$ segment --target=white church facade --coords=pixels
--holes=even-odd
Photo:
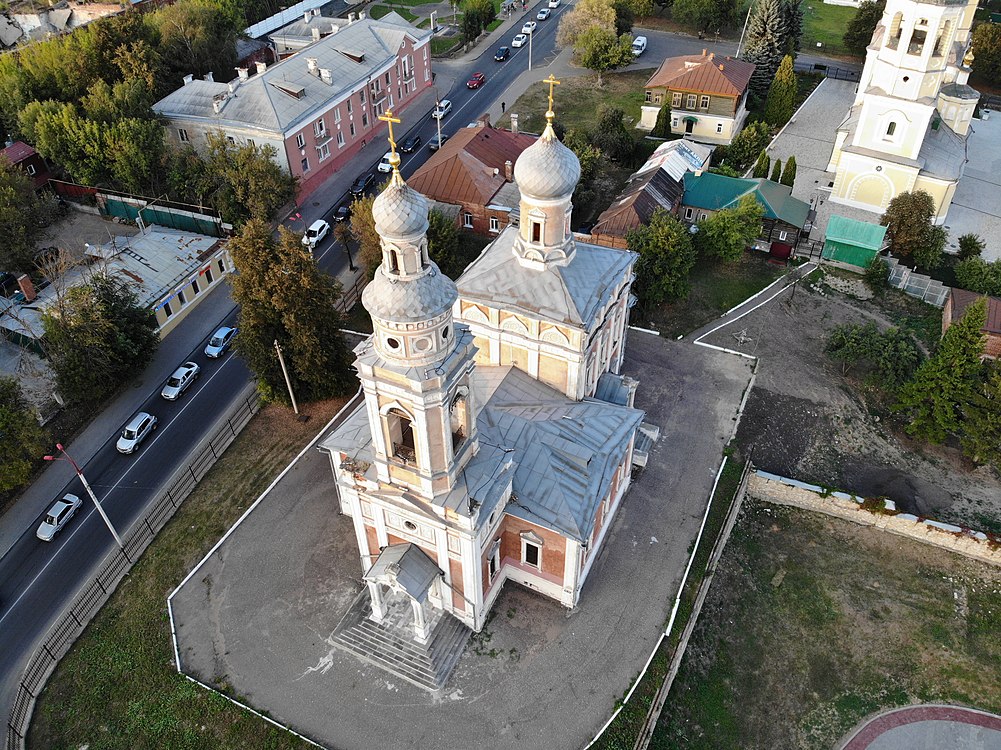
[[[975,0],[888,0],[881,20],[873,34],[853,105],[838,131],[827,171],[836,173],[831,201],[882,213],[892,199],[904,191],[924,190],[935,200],[935,223],[943,224],[967,159],[966,142],[979,93],[967,84],[970,73],[971,24],[977,6]]]

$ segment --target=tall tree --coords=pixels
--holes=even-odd
[[[672,116],[670,97],[666,97],[658,113],[654,127],[651,132],[651,136],[659,138],[669,138],[672,133],[672,125],[671,127]]]
[[[681,299],[687,296],[689,289],[688,277],[697,257],[690,234],[683,224],[662,208],[657,208],[653,214],[648,224],[640,226],[628,233],[626,238],[629,250],[639,254],[636,270],[636,279],[634,290],[645,308],[669,300]]]
[[[974,57],[972,68],[976,74],[992,85],[1001,85],[1001,24],[993,23],[981,23],[974,29],[972,37],[972,45]]]
[[[626,128],[623,121],[624,113],[622,109],[602,104],[599,110],[599,121],[591,135],[592,144],[603,152],[606,156],[614,161],[623,161],[632,156],[635,146],[635,142],[632,136]]]
[[[352,212],[350,220],[352,233],[359,246],[357,259],[359,264],[364,268],[369,279],[373,278],[376,270],[382,261],[381,241],[376,229],[372,209],[375,196],[363,195],[356,198],[352,203],[351,208]]]
[[[796,163],[795,156],[790,156],[787,160],[783,169],[779,182],[784,185],[791,187],[794,185],[796,173]]]
[[[765,179],[769,176],[770,162],[770,158],[765,149],[762,149],[754,166],[752,173],[752,177],[755,178]]]
[[[880,223],[887,227],[887,235],[892,253],[899,257],[906,257],[929,241],[929,236],[932,226],[931,220],[934,213],[934,201],[929,193],[921,190],[910,192],[903,192],[892,199],[881,219]]]
[[[733,139],[725,151],[724,163],[738,172],[743,173],[754,161],[757,157],[768,145],[771,138],[771,132],[767,122],[757,121],[746,125]],[[716,149],[721,150],[722,146]]]
[[[905,413],[909,420],[908,433],[939,444],[950,434],[958,433],[961,427],[962,405],[970,403],[978,384],[982,368],[981,359],[984,349],[985,337],[982,330],[986,320],[986,299],[980,299],[968,306],[962,318],[949,327],[934,355],[919,368],[913,379],[902,388],[898,402],[894,408]]]
[[[267,223],[251,218],[230,242],[230,253],[237,273],[230,276],[234,299],[240,306],[239,331],[233,345],[254,373],[260,393],[268,400],[289,403],[287,388],[274,345],[277,340],[282,349],[296,398],[306,401],[330,397],[348,391],[353,379],[349,372],[347,348],[340,332],[341,318],[336,305],[341,289],[333,278],[319,270],[310,253],[304,249],[297,235],[281,226],[276,242]]]
[[[295,195],[296,183],[295,178],[284,172],[275,160],[275,148],[270,145],[259,146],[252,144],[231,144],[220,132],[207,135],[208,147],[205,159],[209,174],[215,175],[219,182],[215,197],[216,204],[225,218],[232,223],[238,223],[248,218],[269,220],[276,210],[291,201]]]
[[[672,19],[702,32],[709,33],[718,33],[724,29],[734,27],[738,22],[738,17],[742,15],[735,0],[675,0],[672,9]]]
[[[764,112],[764,119],[773,126],[782,126],[793,116],[798,90],[798,81],[793,66],[793,59],[791,55],[785,55],[769,87]]]
[[[865,55],[866,47],[870,44],[872,36],[883,14],[885,7],[885,0],[863,0],[849,23],[842,38],[845,48],[852,54],[860,57]]]
[[[427,235],[429,256],[436,263],[443,274],[453,279],[457,279],[465,269],[467,264],[465,260],[460,254],[460,244],[457,226],[454,220],[436,210],[431,210],[428,215],[429,225]]]
[[[941,226],[931,226],[927,233],[925,241],[914,249],[911,256],[915,264],[915,269],[930,273],[942,265],[944,249],[947,241],[947,230]]]
[[[579,0],[572,9],[565,13],[560,22],[557,32],[557,44],[562,47],[575,47],[580,36],[590,28],[597,27],[610,31],[614,33],[616,26],[616,12],[612,0]]]
[[[17,381],[8,377],[0,377],[0,493],[8,492],[19,487],[28,481],[33,466],[40,458],[45,445],[45,435],[38,423],[34,411],[25,398]]]
[[[746,44],[742,57],[756,66],[749,83],[750,92],[760,101],[766,97],[771,83],[786,51],[787,29],[785,16],[782,9],[781,0],[759,0],[752,11],[747,25]]]
[[[975,292],[992,296],[1001,296],[1001,260],[988,262],[979,257],[971,257],[956,264],[955,269],[956,278],[960,288]]]
[[[745,195],[740,200],[737,206],[720,210],[698,223],[698,231],[695,238],[696,247],[702,255],[709,257],[717,257],[725,261],[734,261],[740,259],[746,249],[760,236],[764,209],[752,195]]]
[[[599,26],[593,26],[586,29],[578,36],[574,46],[574,58],[581,65],[597,74],[596,86],[600,89],[603,85],[603,74],[627,65],[635,60],[631,46],[631,37],[627,34],[616,36],[615,31]]]
[[[200,0],[181,0],[175,4],[164,6],[148,16],[150,22],[160,35],[160,50],[167,69],[179,86],[184,75],[191,74],[202,76],[210,72],[218,75],[220,80],[230,80],[237,61],[235,45],[240,29],[234,26],[232,18]]]
[[[803,28],[803,15],[802,0],[783,0],[782,9],[786,30],[784,49],[785,53],[794,57],[800,51]]]
[[[967,233],[960,236],[958,241],[959,247],[958,256],[960,260],[966,260],[975,257],[980,257],[986,245],[980,236],[974,233]]]
[[[782,170],[782,162],[780,159],[776,159],[773,163],[771,173],[769,180],[776,183],[780,181]]]
[[[1001,365],[996,360],[985,365],[985,370],[982,380],[972,392],[962,407],[963,420],[961,442],[964,453],[976,463],[993,465],[996,470],[1001,471]]]
[[[12,165],[5,159],[0,158],[0,237],[4,238],[0,244],[0,268],[5,270],[26,273],[34,270],[35,242],[39,229],[40,219],[39,202],[28,178],[21,169]]]

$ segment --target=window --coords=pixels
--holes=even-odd
[[[197,279],[194,279],[191,284],[192,288],[193,294],[197,295],[200,291],[200,289],[199,284]]]
[[[346,102],[346,108],[347,112],[350,116],[353,110],[351,99],[350,101],[350,97]]]
[[[361,120],[362,120],[362,125],[363,129],[368,127],[368,116],[367,112],[363,112]]]
[[[211,267],[207,267],[204,272],[204,275],[206,279],[208,284],[213,284],[213,275]]]
[[[400,409],[393,408],[389,410],[386,417],[392,456],[401,459],[406,462],[412,463],[416,462],[415,438],[410,418]]]
[[[338,131],[336,137],[338,148],[343,148],[345,144],[345,140],[342,132]]]
[[[498,217],[490,217],[489,224],[489,228],[490,232],[500,232],[500,225]]]
[[[354,137],[356,133],[354,123],[350,123],[349,130],[351,138],[352,137]]]
[[[373,98],[377,98],[377,96],[381,91],[381,79],[375,79],[372,83],[373,94]]]
[[[468,435],[468,417],[467,398],[464,393],[458,393],[452,401],[449,412],[453,451],[457,450]]]
[[[492,582],[496,576],[499,568],[499,548],[492,548],[490,557],[488,559],[488,579]]]
[[[469,212],[465,212],[463,215],[463,224],[465,228],[471,228],[473,225],[473,215]]]
[[[522,550],[522,563],[529,566],[541,569],[541,555],[543,542],[541,538],[529,531],[521,534]]]
[[[672,128],[676,128],[679,124],[679,122],[678,118],[672,118]]]
[[[236,144],[236,140],[235,137],[227,135],[226,140],[231,144]]]
[[[181,306],[185,305],[187,303],[186,296],[183,291],[179,291],[176,296]]]
[[[723,122],[718,122],[716,128],[716,133],[719,134],[723,132]]]
[[[296,144],[299,149],[303,149],[305,145],[305,139],[303,134],[299,133],[296,137]]]
[[[902,33],[902,14],[899,12],[894,15],[891,23],[887,47],[893,50],[897,49]]]
[[[427,61],[428,57],[428,48],[425,46],[423,50],[423,58],[425,62]]]
[[[363,105],[367,104],[366,103],[366,92],[363,88],[359,93],[360,99],[360,103]]]
[[[308,157],[303,157],[301,160],[301,168],[303,173],[308,172],[310,168],[309,164]]]
[[[430,79],[430,70],[426,68],[424,72],[424,78],[425,82],[429,81]]]
[[[168,301],[162,306],[165,316],[168,318],[173,315],[173,311]]]
[[[710,104],[710,97],[707,95],[702,95],[700,98],[700,109],[707,110]]]
[[[647,102],[651,102],[652,100],[652,93],[650,90],[646,90],[645,95],[645,101]]]
[[[387,71],[385,75],[385,82],[387,86],[391,83],[391,72]]]
[[[779,240],[780,242],[784,242],[787,240],[789,232],[785,231],[781,231],[779,234]]]
[[[325,121],[321,118],[314,123],[314,133],[316,137],[321,137],[325,135]]]
[[[685,219],[691,220],[693,217],[694,213],[694,209],[690,207],[686,207],[685,212]]]
[[[226,270],[225,267],[224,260],[221,259],[217,261],[217,263],[220,275],[224,275]]]
[[[185,143],[189,142],[189,138],[186,130],[181,128],[177,130],[179,141]]]
[[[326,143],[321,146],[317,147],[317,159],[321,162],[330,156],[329,143]]]
[[[707,217],[709,215],[705,212],[700,212],[699,221],[704,221]]]
[[[693,111],[696,107],[698,96],[695,94],[688,94],[686,101],[686,108]]]
[[[27,164],[25,167],[26,171],[29,176],[33,176],[36,175],[36,170],[34,166],[35,165]]]
[[[661,104],[663,98],[662,94],[659,93],[655,95],[654,99],[654,103],[657,104]]]
[[[907,50],[907,54],[912,55],[921,55],[924,47],[927,35],[927,31],[920,29],[915,29],[912,34]]]
[[[252,139],[248,138],[247,140],[246,138],[246,144],[251,147],[253,147],[256,145],[254,141]]]
[[[540,222],[534,221],[532,223],[532,242],[538,243],[541,242],[541,236],[542,226]]]
[[[335,124],[340,123],[341,121],[341,115],[339,107],[333,110],[333,120]]]
[[[895,133],[897,124],[895,121],[891,121],[887,126],[885,137],[885,139],[892,139]]]
[[[672,92],[672,107],[680,107],[682,102],[682,92]]]

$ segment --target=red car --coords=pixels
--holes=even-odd
[[[485,74],[478,72],[473,74],[473,75],[467,83],[466,85],[468,89],[478,89],[485,83],[486,79]]]

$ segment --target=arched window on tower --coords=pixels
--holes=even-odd
[[[890,121],[887,127],[886,134],[886,138],[892,138],[894,135],[896,130],[897,124],[895,121]]]
[[[399,274],[399,260],[397,252],[395,249],[389,251],[390,268],[390,272],[395,274]]]
[[[888,49],[897,49],[899,44],[902,33],[902,13],[898,12],[894,15],[891,24],[887,44]]]
[[[457,451],[459,447],[468,436],[468,411],[467,396],[463,393],[458,393],[452,400],[449,413],[453,452]]]
[[[541,222],[533,221],[532,224],[532,242],[537,243],[541,242],[542,225]]]
[[[912,35],[907,48],[907,54],[916,56],[920,56],[923,52],[927,36],[927,29],[915,28],[912,33]]]
[[[951,20],[945,20],[940,28],[939,33],[936,39],[935,46],[932,55],[935,57],[941,57],[944,53],[951,30]]]
[[[416,448],[412,422],[409,416],[400,409],[394,408],[387,411],[386,418],[390,441],[392,456],[412,464],[416,463]]]

